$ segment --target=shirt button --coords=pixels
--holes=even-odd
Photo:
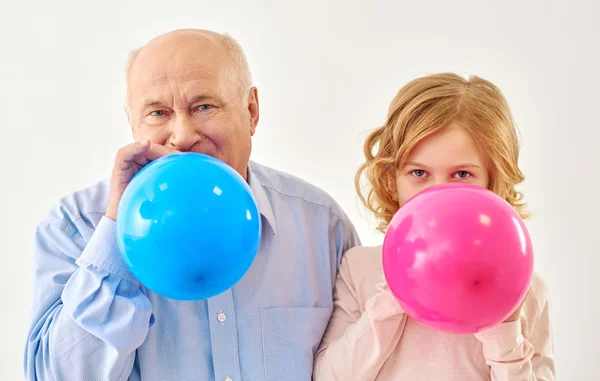
[[[226,377],[224,381],[233,381],[230,377],[227,377],[227,379]]]
[[[222,323],[226,321],[227,317],[225,313],[224,312],[220,312],[217,316],[218,321]],[[233,381],[229,378],[228,378],[224,381]]]

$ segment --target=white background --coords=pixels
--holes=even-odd
[[[600,380],[597,344],[600,339],[600,246],[598,186],[600,159],[598,111],[600,98],[598,3],[592,0],[550,1],[354,1],[350,0],[260,1],[40,1],[36,3],[3,0],[0,15],[0,129],[0,197],[3,213],[0,222],[0,281],[1,311],[0,380],[22,380],[22,361],[31,295],[31,252],[34,227],[62,195],[108,176],[115,151],[131,139],[123,108],[123,69],[129,50],[170,29],[186,27],[205,28],[233,34],[246,50],[260,97],[261,117],[254,145],[253,160],[300,176],[324,188],[338,200],[354,222],[365,244],[379,244],[382,239],[356,200],[352,176],[362,159],[362,144],[366,131],[383,123],[390,100],[404,83],[423,74],[446,71],[483,76],[498,85],[507,96],[522,135],[521,165],[527,179],[523,189],[535,215],[529,226],[534,240],[537,268],[550,286],[558,379],[572,381]]]

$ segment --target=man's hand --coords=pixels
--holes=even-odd
[[[122,195],[131,180],[139,170],[152,161],[167,155],[178,152],[178,151],[157,144],[153,144],[147,140],[145,141],[132,143],[123,147],[117,152],[111,178],[110,191],[107,210],[105,216],[110,219],[115,220]]]

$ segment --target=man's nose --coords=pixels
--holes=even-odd
[[[183,152],[187,151],[198,142],[200,142],[202,138],[191,118],[186,116],[182,117],[178,117],[177,121],[175,122],[174,129],[170,137],[168,142],[171,147]]]

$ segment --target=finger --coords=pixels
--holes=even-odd
[[[123,147],[118,151],[117,156],[115,162],[115,167],[120,170],[128,170],[136,157],[143,154],[148,151],[151,145],[149,141],[147,140],[140,142],[136,142]]]
[[[181,152],[179,151],[162,145],[156,144],[152,144],[149,149],[134,158],[134,160],[138,165],[143,166],[147,165],[148,163],[157,159],[171,154]]]

